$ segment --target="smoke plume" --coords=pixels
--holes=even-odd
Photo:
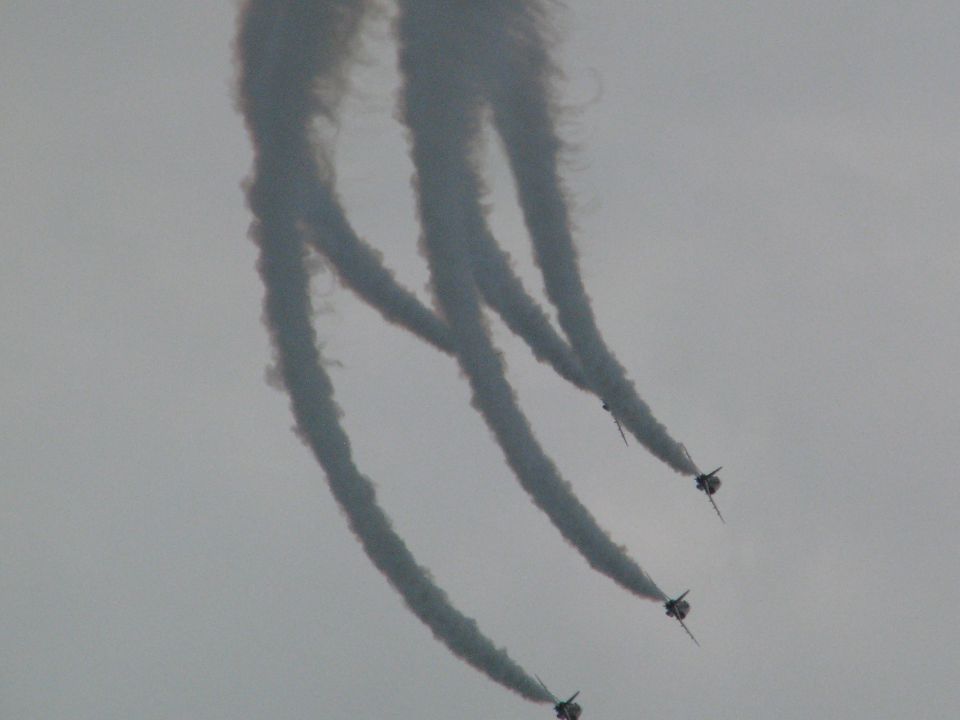
[[[572,227],[559,169],[563,145],[554,127],[556,111],[552,85],[556,72],[549,55],[544,4],[538,0],[489,0],[480,19],[485,22],[483,33],[488,42],[477,44],[482,70],[482,82],[493,109],[494,124],[502,140],[516,184],[519,200],[550,301],[557,308],[558,320],[594,392],[608,405],[611,412],[652,453],[680,473],[695,475],[695,468],[681,447],[652,413],[601,336],[580,274],[573,240]]]
[[[458,360],[473,389],[473,402],[494,434],[520,483],[563,535],[578,549],[590,565],[639,596],[663,601],[665,595],[620,546],[616,546],[579,501],[537,442],[506,379],[501,357],[492,346],[470,270],[466,239],[485,232],[482,206],[483,188],[476,170],[476,150],[483,99],[472,53],[479,40],[475,32],[487,8],[465,0],[399,0],[398,39],[400,46],[400,65],[403,78],[403,118],[410,132],[424,248],[428,258],[435,297],[454,338]]]
[[[451,651],[504,686],[535,702],[550,702],[547,692],[505,653],[481,634],[474,621],[458,612],[413,557],[376,502],[374,485],[353,464],[349,440],[339,422],[340,409],[335,402],[332,383],[324,370],[313,326],[305,248],[300,218],[305,189],[316,179],[310,174],[314,149],[308,140],[308,125],[317,114],[332,119],[336,100],[343,87],[341,71],[365,8],[363,2],[276,2],[253,0],[242,11],[237,46],[240,68],[240,103],[255,150],[254,174],[248,189],[248,201],[255,218],[251,234],[260,251],[259,270],[265,289],[264,315],[276,355],[277,367],[290,398],[297,429],[325,471],[330,488],[369,558],[402,596],[407,605]],[[321,69],[331,82],[318,86],[314,81]]]

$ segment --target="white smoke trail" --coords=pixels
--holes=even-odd
[[[478,19],[485,11],[485,4],[464,0],[399,0],[400,14],[397,22],[403,89],[403,115],[411,137],[411,152],[415,166],[420,218],[436,299],[454,338],[458,360],[473,389],[473,403],[483,415],[522,486],[568,541],[575,546],[591,565],[637,595],[661,601],[667,597],[633,560],[600,528],[541,449],[517,403],[512,389],[505,378],[502,360],[489,339],[463,239],[483,232],[482,188],[476,170],[475,152],[482,99],[471,55],[484,38],[476,33]]]
[[[491,102],[495,125],[502,141],[516,182],[518,197],[533,244],[548,296],[558,311],[558,320],[596,394],[605,401],[612,413],[657,457],[682,474],[695,474],[695,468],[680,446],[653,415],[602,338],[580,275],[567,204],[558,170],[563,145],[556,132],[551,83],[555,74],[544,35],[545,11],[540,0],[490,0],[484,4],[483,33],[488,41],[480,46],[484,89]]]
[[[310,180],[307,161],[313,149],[305,142],[307,125],[315,113],[326,114],[343,84],[335,83],[319,88],[312,84],[318,67],[340,67],[351,49],[349,39],[363,14],[364,2],[343,0],[339,2],[253,0],[242,9],[237,48],[240,66],[239,101],[255,150],[255,170],[248,189],[248,202],[256,219],[251,233],[260,250],[259,269],[265,288],[264,314],[277,358],[278,368],[288,393],[299,432],[325,470],[329,486],[370,559],[402,596],[408,606],[452,652],[502,685],[535,702],[550,702],[550,697],[532,677],[481,634],[474,621],[459,613],[416,561],[377,504],[373,484],[357,470],[352,460],[349,440],[339,422],[340,411],[334,399],[332,385],[324,370],[313,327],[304,242],[298,223],[304,185]],[[267,41],[279,12],[283,12],[282,41],[273,45],[278,56],[266,57]]]

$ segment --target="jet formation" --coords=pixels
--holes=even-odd
[[[345,92],[318,91],[345,88],[364,14],[372,4],[363,0],[314,0],[308,3],[243,2],[235,47],[238,62],[237,97],[254,150],[253,173],[244,187],[253,217],[250,234],[259,254],[257,265],[264,288],[263,319],[269,330],[279,378],[290,400],[297,432],[323,466],[330,491],[367,556],[414,613],[454,655],[505,688],[533,702],[553,701],[557,720],[579,720],[578,693],[560,701],[458,610],[397,534],[352,452],[335,390],[313,323],[309,259],[315,252],[358,298],[395,324],[455,360],[474,391],[473,401],[522,487],[568,543],[595,569],[635,596],[664,603],[668,615],[683,623],[691,608],[684,595],[670,600],[578,499],[533,434],[507,378],[496,344],[483,319],[485,306],[502,316],[507,326],[562,377],[583,391],[607,390],[601,400],[626,445],[626,431],[674,471],[692,477],[719,514],[714,495],[720,487],[719,469],[704,475],[638,395],[599,330],[580,276],[573,226],[560,172],[563,146],[558,133],[549,23],[535,2],[495,3],[484,13],[460,3],[397,0],[397,19],[392,25],[401,77],[398,121],[404,124],[416,181],[413,185],[421,233],[420,247],[429,267],[433,308],[397,282],[377,249],[358,236],[338,196],[332,141]],[[529,239],[562,335],[526,290],[488,225],[483,172],[476,153],[486,124],[499,137],[515,182],[515,198],[528,222]],[[451,188],[450,177],[463,179]]]

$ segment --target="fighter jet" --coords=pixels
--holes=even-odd
[[[667,600],[664,605],[667,616],[676,618],[685,631],[699,647],[699,643],[687,627],[683,621],[690,611],[690,606],[688,602],[684,600],[685,596],[689,593],[689,589],[676,598]]]
[[[707,497],[721,521],[725,523],[721,514],[713,498],[713,496],[717,491],[721,485],[721,480],[716,475],[723,467],[719,467],[712,472],[706,474],[702,473],[698,474],[695,479],[697,489],[705,492]]]
[[[628,445],[628,443],[621,425],[618,419],[614,415],[613,417],[614,421],[619,432],[625,444]],[[605,411],[611,412],[609,407],[607,403],[603,402],[602,406]]]
[[[559,720],[578,720],[582,712],[582,709],[579,704],[572,702],[579,694],[579,690],[565,701],[561,701],[550,691],[539,677],[535,676],[538,681],[545,691],[555,703],[554,708],[556,716]]]
[[[693,461],[685,446],[681,445],[684,453],[697,472],[695,479],[697,489],[705,492],[707,497],[721,521],[725,522],[712,496],[718,491],[722,483],[717,474],[723,467],[719,467],[709,473],[702,473]]]

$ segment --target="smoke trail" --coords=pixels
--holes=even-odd
[[[350,225],[331,186],[332,180],[322,181],[319,172],[312,172],[303,216],[309,228],[308,240],[333,266],[343,281],[387,320],[402,326],[443,352],[453,354],[449,333],[445,325],[409,291],[397,283],[392,272],[383,266],[380,254],[363,242]],[[525,341],[539,361],[549,363],[559,375],[581,390],[589,389],[578,362],[569,346],[554,330],[544,312],[524,289],[521,281],[512,270],[509,258],[497,245],[488,228],[470,245],[473,256],[473,271],[487,302],[502,318],[509,329]]]
[[[551,698],[537,682],[478,631],[475,621],[460,614],[415,560],[376,502],[374,486],[353,464],[349,440],[339,423],[332,385],[324,370],[313,327],[305,249],[298,224],[302,187],[309,178],[310,145],[304,142],[306,127],[314,113],[327,114],[343,83],[310,88],[318,67],[341,66],[350,49],[349,39],[364,13],[363,2],[277,2],[253,0],[242,10],[237,45],[240,68],[240,103],[255,150],[254,172],[247,199],[256,219],[251,234],[260,251],[259,269],[265,288],[264,314],[299,432],[326,472],[328,484],[369,558],[402,596],[408,606],[454,653],[496,681],[532,701],[549,702]],[[267,58],[263,52],[273,19],[284,9],[286,14],[278,57]],[[316,42],[321,29],[330,42]]]
[[[242,107],[257,102],[257,118],[273,120],[275,115],[296,108],[303,118],[302,126],[289,128],[298,143],[311,148],[295,160],[299,181],[297,215],[307,226],[306,239],[328,260],[344,283],[389,321],[396,323],[448,354],[452,352],[448,333],[442,322],[409,291],[398,284],[390,270],[383,266],[381,255],[359,238],[348,221],[333,186],[334,174],[324,147],[311,137],[309,122],[318,116],[329,122],[334,121],[345,84],[343,62],[356,42],[360,19],[369,0],[340,0],[322,3],[322,12],[335,21],[319,23],[310,34],[292,32],[290,25],[297,22],[295,4],[278,0],[274,2],[251,2],[241,16],[245,32],[258,34],[244,51],[248,53],[240,101]],[[281,61],[290,72],[284,74],[275,71]],[[322,93],[323,103],[316,100]]]
[[[578,361],[569,345],[557,334],[543,310],[524,289],[522,282],[512,270],[510,258],[498,245],[487,225],[485,218],[480,217],[483,226],[477,233],[466,238],[472,273],[485,302],[498,313],[513,333],[524,339],[538,360],[550,363],[558,374],[581,390],[591,391]]]
[[[551,82],[556,72],[551,62],[543,31],[545,12],[540,0],[490,0],[485,6],[483,34],[490,40],[482,46],[483,81],[492,106],[495,125],[504,145],[516,183],[519,200],[549,298],[558,311],[558,320],[596,394],[608,404],[612,413],[657,457],[682,474],[695,474],[695,468],[683,451],[639,396],[624,369],[604,343],[580,276],[568,210],[558,169],[562,143],[555,130]]]
[[[345,284],[389,321],[398,324],[444,352],[452,354],[449,334],[444,324],[409,291],[398,284],[393,275],[382,263],[382,256],[359,237],[349,223],[333,187],[333,173],[321,171],[316,162],[304,159],[303,217],[310,230],[306,238],[331,264]],[[557,335],[544,312],[524,289],[522,283],[512,270],[508,256],[500,250],[489,229],[485,229],[471,245],[474,271],[487,303],[500,315],[511,330],[527,342],[537,359],[551,364],[560,375],[580,389],[587,389],[587,384],[568,344]],[[267,60],[276,57],[282,13],[270,20],[270,29],[265,43]],[[325,64],[318,68],[317,82],[339,88],[343,81],[335,75],[339,66]],[[269,68],[263,68],[253,84],[254,92],[260,91]],[[342,38],[327,38],[320,36],[318,42],[345,42]],[[335,104],[321,111],[329,116],[336,108]]]
[[[383,266],[381,256],[358,236],[350,225],[329,183],[322,182],[318,173],[312,173],[305,195],[304,219],[309,229],[307,241],[330,262],[340,277],[358,296],[377,309],[386,320],[398,324],[445,353],[453,354],[452,342],[446,325],[418,300],[414,294],[397,283],[392,272]],[[473,272],[488,305],[498,313],[511,331],[525,341],[539,361],[549,363],[559,375],[581,390],[589,390],[585,377],[570,347],[554,330],[547,316],[525,290],[521,281],[512,270],[509,258],[498,246],[487,228],[471,245]]]
[[[483,415],[522,485],[568,541],[575,545],[590,565],[641,597],[665,600],[666,596],[620,546],[614,544],[572,492],[538,444],[504,376],[502,360],[490,342],[463,244],[465,238],[483,232],[482,189],[476,170],[475,156],[482,98],[470,54],[481,39],[471,31],[487,8],[470,0],[399,0],[400,14],[397,27],[401,49],[400,64],[404,80],[403,115],[411,136],[411,152],[417,173],[419,212],[435,296],[458,348],[458,360],[471,385],[474,404]]]
[[[343,282],[368,304],[377,309],[387,321],[400,325],[443,352],[451,355],[453,351],[448,330],[441,320],[418,300],[415,294],[400,285],[395,279],[392,272],[383,265],[380,253],[369,246],[353,230],[332,187],[332,180],[322,181],[318,172],[313,172],[307,182],[303,217],[308,229],[306,240],[330,262]]]

